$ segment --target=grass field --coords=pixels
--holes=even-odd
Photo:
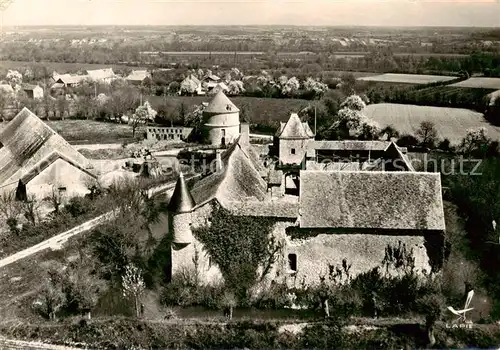
[[[500,89],[500,78],[477,77],[475,77],[453,84],[449,85],[452,86],[456,87],[475,88],[493,89],[497,90]]]
[[[397,74],[387,73],[389,74],[384,74],[372,76],[361,77],[356,80],[363,81],[368,81],[383,82],[392,83],[415,84],[427,84],[440,82],[444,82],[456,79],[456,77],[450,76],[421,75],[415,74]]]
[[[485,120],[482,114],[465,109],[436,107],[382,103],[367,106],[364,113],[370,118],[378,122],[381,127],[391,125],[401,133],[406,133],[414,135],[421,122],[426,121],[432,121],[435,125],[440,139],[448,138],[454,144],[458,144],[465,135],[467,128],[486,127],[488,131],[488,136],[496,140],[500,139],[500,127],[493,126]]]
[[[240,118],[245,115],[248,117],[250,122],[255,123],[272,120],[277,121],[287,121],[291,112],[297,112],[315,102],[299,99],[281,99],[267,98],[245,97],[237,96],[235,97],[230,97],[231,101],[241,110],[240,114]],[[175,111],[183,102],[188,109],[203,102],[209,102],[212,96],[192,96],[194,97],[182,96],[168,97],[164,100],[163,97],[152,96],[147,98],[155,109],[161,104],[166,103],[169,112]]]
[[[90,120],[66,120],[44,121],[53,129],[69,142],[88,143],[107,143],[118,142],[132,138],[132,129],[129,125],[107,122],[102,122]],[[0,132],[4,129],[8,122],[0,123]],[[136,131],[137,135],[139,135],[141,131]]]

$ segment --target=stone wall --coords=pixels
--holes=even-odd
[[[306,153],[308,142],[309,144],[310,140],[297,140],[279,139],[279,159],[280,163],[285,164],[294,164],[299,165],[304,159]],[[294,154],[292,154],[292,150],[294,150]]]
[[[328,274],[328,268],[329,264],[340,266],[345,258],[348,264],[353,264],[350,271],[352,277],[380,266],[384,258],[385,250],[388,245],[396,247],[399,241],[405,244],[408,250],[412,249],[417,271],[422,273],[422,270],[430,271],[429,258],[424,244],[426,239],[422,236],[388,235],[360,234],[322,234],[304,239],[293,239],[285,233],[287,228],[297,226],[297,220],[277,220],[271,233],[283,244],[283,250],[260,289],[271,281],[284,278],[289,284],[305,282],[307,284],[316,284],[320,282],[320,277]],[[208,284],[220,281],[223,277],[218,267],[211,263],[210,259],[202,244],[194,237],[192,243],[178,250],[172,249],[173,272],[180,271],[184,269],[194,269],[195,253],[198,249],[198,272],[202,282]],[[192,215],[192,228],[210,224],[211,205],[208,203],[195,211]],[[290,270],[289,254],[295,254],[296,260],[296,271]]]
[[[88,191],[87,184],[94,179],[86,173],[61,159],[58,159],[45,169],[26,185],[27,194],[35,195],[40,200],[51,194],[54,187],[57,189],[60,187],[66,197],[82,196],[89,192]]]
[[[329,263],[335,266],[342,266],[342,260],[346,259],[348,264],[352,264],[350,272],[352,277],[381,265],[385,254],[385,250],[388,245],[396,247],[399,241],[405,244],[408,250],[413,249],[413,254],[417,270],[430,272],[429,258],[424,244],[426,239],[421,236],[404,236],[361,234],[319,234],[318,236],[302,239],[291,239],[287,236],[285,240],[284,261],[282,272],[289,282],[293,283],[296,274],[296,283],[304,281],[308,284],[318,284],[321,276],[327,276]],[[297,271],[291,271],[289,267],[289,254],[295,254]]]

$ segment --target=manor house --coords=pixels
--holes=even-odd
[[[169,202],[168,211],[162,214],[159,222],[150,228],[156,238],[168,235],[172,238],[170,271],[172,278],[184,268],[195,268],[193,257],[198,256],[200,260],[197,265],[199,275],[207,284],[221,278],[220,271],[207,254],[193,233],[194,228],[210,224],[212,210],[218,206],[225,208],[233,215],[270,218],[275,221],[271,232],[284,246],[269,276],[271,279],[283,278],[290,283],[317,283],[328,274],[329,265],[339,265],[346,258],[354,275],[365,272],[382,264],[387,246],[397,246],[400,242],[413,252],[417,271],[436,269],[440,267],[441,249],[445,227],[440,174],[414,171],[403,149],[392,142],[326,141],[315,141],[313,132],[306,123],[302,123],[295,113],[277,132],[273,149],[280,161],[264,164],[255,148],[250,143],[247,129],[241,133],[223,153],[218,152],[218,170],[197,182],[189,189],[181,173]],[[334,157],[333,161],[322,163],[324,157]]]

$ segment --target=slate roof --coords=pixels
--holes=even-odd
[[[311,130],[307,122],[302,123],[297,113],[292,113],[289,119],[286,123],[280,123],[280,128],[276,134],[280,139],[308,139],[314,137],[314,133]]]
[[[213,114],[221,114],[234,113],[239,112],[239,110],[224,93],[223,91],[219,91],[213,98],[203,112]]]
[[[240,216],[272,217],[277,218],[286,218],[295,219],[298,217],[299,207],[297,202],[290,202],[271,200],[265,201],[246,201],[242,202],[238,201],[230,202],[226,203],[228,209],[233,215]]]
[[[198,207],[216,198],[220,204],[227,208],[226,203],[236,201],[244,201],[252,198],[262,200],[265,198],[267,190],[267,184],[262,178],[248,154],[247,146],[238,139],[221,155],[222,165],[222,170],[212,174],[196,183],[191,192]]]
[[[392,143],[389,141],[363,141],[353,140],[335,141],[324,140],[320,141],[309,142],[309,149],[322,150],[343,150],[362,151],[366,151],[370,150],[375,151],[384,151]]]
[[[300,224],[302,228],[390,229],[411,230],[444,230],[445,226],[441,188],[440,173],[404,172],[376,172],[366,171],[358,172],[336,171],[307,171],[300,171]]]
[[[171,197],[167,208],[170,212],[179,213],[187,213],[192,211],[195,206],[195,202],[188,188],[186,183],[182,171],[179,175],[174,191]]]
[[[89,168],[89,163],[87,159],[77,151],[58,134],[34,114],[25,107],[7,125],[0,135],[0,144],[4,145],[0,149],[0,185],[9,180],[8,182],[17,181],[35,166],[42,160],[47,158],[52,152],[56,151],[73,162],[84,168]]]
[[[150,73],[146,70],[133,70],[126,78],[126,80],[135,81],[142,81],[147,78],[145,77],[150,77]]]
[[[60,75],[55,78],[56,81],[54,85],[58,83],[59,82],[61,82],[66,85],[71,84],[77,84],[84,80],[89,78],[89,76],[87,75],[77,75],[63,74],[65,75]]]

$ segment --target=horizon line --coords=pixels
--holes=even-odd
[[[222,24],[182,24],[177,25],[173,24],[20,24],[18,25],[3,25],[4,29],[8,28],[25,27],[293,27],[328,28],[467,28],[490,29],[500,29],[500,24],[496,26],[458,25],[423,25],[417,26],[413,25],[409,26],[397,25],[358,25],[317,25],[295,24],[230,24],[226,25]]]

